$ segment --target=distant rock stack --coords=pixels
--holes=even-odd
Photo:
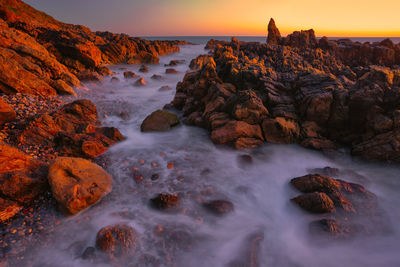
[[[276,26],[275,22],[273,18],[271,18],[268,25],[268,34],[267,43],[272,44],[278,45],[281,40],[281,35],[279,30]]]

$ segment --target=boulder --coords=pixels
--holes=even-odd
[[[134,72],[128,71],[127,71],[123,73],[125,79],[132,79],[137,77],[137,76]]]
[[[103,82],[104,80],[103,76],[96,72],[86,70],[78,73],[77,76],[81,81],[94,82]]]
[[[47,181],[41,177],[32,177],[28,170],[12,172],[0,174],[0,191],[2,195],[7,197],[20,203],[27,203],[33,200],[38,196],[42,194],[47,188]]]
[[[138,245],[138,236],[136,232],[133,228],[128,225],[122,224],[118,224],[114,225],[108,226],[99,230],[96,237],[96,247],[113,257],[118,257],[130,255],[136,252],[136,249]]]
[[[0,125],[4,123],[12,122],[12,121],[16,120],[16,112],[15,112],[13,107],[3,100],[4,99],[0,97]]]
[[[288,120],[282,117],[278,117],[273,119],[267,119],[263,121],[262,126],[263,131],[266,142],[277,143],[295,143],[299,139],[300,131],[297,123],[291,120]]]
[[[173,89],[169,86],[163,86],[159,88],[159,91],[169,91]]]
[[[139,87],[147,85],[147,83],[145,79],[143,78],[141,78],[137,80],[134,84],[135,86]]]
[[[110,192],[112,188],[112,177],[99,166],[85,159],[77,158],[60,157],[52,162],[49,169],[48,180],[54,197],[64,210],[71,214],[75,214],[85,209],[99,201],[99,200]]]
[[[261,129],[260,125],[251,125],[245,122],[241,121],[236,121],[232,120],[222,127],[216,129],[212,131],[211,136],[211,140],[216,144],[233,144],[238,141],[240,141],[240,138],[252,138],[260,140],[264,140]]]
[[[179,121],[178,116],[170,112],[163,110],[157,110],[145,118],[141,125],[141,131],[144,132],[153,132],[166,131],[179,124]]]

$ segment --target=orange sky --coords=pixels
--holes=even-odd
[[[266,35],[266,26],[270,17],[274,18],[283,36],[296,30],[313,28],[318,36],[335,36],[370,37],[374,36],[393,37],[400,37],[400,0],[335,0],[331,1],[323,0],[112,0],[96,0],[94,5],[94,1],[84,0],[26,0],[32,5],[49,13],[55,17],[64,21],[86,25],[96,30],[108,30],[142,36],[195,35],[234,35],[261,36]],[[73,2],[80,2],[78,10]]]

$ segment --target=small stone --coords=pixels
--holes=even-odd
[[[141,78],[137,80],[134,84],[135,86],[139,86],[138,87],[147,85],[147,83],[145,79],[143,78]]]
[[[215,201],[207,202],[203,203],[203,207],[205,208],[212,213],[216,215],[223,215],[228,213],[233,212],[234,208],[234,204],[229,201],[223,200],[213,200]]]
[[[165,194],[159,194],[158,196],[152,199],[151,200],[152,207],[159,210],[163,210],[167,211],[174,210],[180,203],[180,199],[177,195]]]

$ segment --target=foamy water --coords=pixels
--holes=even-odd
[[[97,103],[99,107],[106,106],[112,107],[112,112],[102,115],[103,124],[120,128],[127,139],[111,148],[108,154],[111,163],[108,170],[114,178],[113,192],[100,203],[73,217],[65,218],[51,235],[52,245],[46,248],[32,248],[30,256],[37,266],[108,266],[114,264],[104,261],[92,263],[80,258],[86,247],[94,246],[96,234],[100,228],[116,223],[127,223],[135,229],[139,237],[139,249],[134,255],[115,266],[144,266],[139,260],[145,255],[151,255],[162,266],[173,266],[165,258],[166,251],[170,249],[171,243],[163,243],[163,238],[155,233],[154,229],[159,225],[167,229],[183,232],[191,247],[178,247],[173,255],[177,266],[224,266],[245,259],[250,245],[248,239],[255,234],[265,236],[260,245],[259,266],[356,266],[400,266],[399,244],[400,196],[400,168],[360,163],[345,157],[335,161],[318,152],[307,150],[295,145],[267,145],[249,152],[214,146],[205,130],[182,125],[163,133],[140,133],[140,124],[147,115],[173,100],[176,83],[182,79],[191,59],[204,52],[202,46],[188,46],[182,48],[182,52],[161,58],[160,65],[149,65],[150,73],[142,74],[138,72],[139,66],[113,66],[112,70],[118,73],[121,83],[106,82],[100,86],[92,86],[92,90],[81,94]],[[314,217],[300,210],[290,202],[290,198],[299,194],[288,185],[291,178],[307,174],[309,169],[326,166],[351,169],[368,178],[362,182],[368,190],[376,194],[382,207],[388,213],[392,231],[385,235],[361,236],[349,241],[318,243],[309,236],[308,224]],[[177,193],[183,196],[182,208],[186,209],[185,213],[162,213],[149,208],[149,199],[159,193]],[[234,203],[234,212],[222,217],[216,217],[206,212],[197,200],[188,196],[198,195],[204,200],[225,199]],[[133,87],[134,80],[128,81],[123,79],[121,67],[137,72],[149,82],[145,87]],[[174,75],[165,75],[165,65],[172,59],[185,59],[187,63],[174,67],[181,73]],[[253,157],[253,164],[244,166],[238,160],[238,156],[248,153]],[[133,167],[138,167],[145,180],[137,183],[133,178]],[[160,74],[167,78],[164,82],[149,79],[154,74]],[[174,90],[159,92],[159,87],[169,84]],[[358,182],[357,177],[348,176],[344,180]],[[154,181],[149,178],[156,173],[160,178]],[[174,162],[175,168],[167,169],[169,162]],[[116,115],[126,112],[125,120]],[[157,162],[157,167],[151,167],[151,162]],[[138,160],[146,161],[142,166]]]

